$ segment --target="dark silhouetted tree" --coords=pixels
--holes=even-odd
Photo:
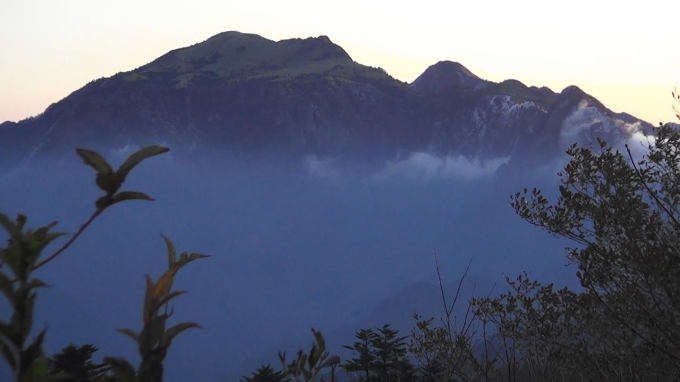
[[[408,357],[408,344],[404,341],[409,336],[398,337],[398,330],[391,329],[390,325],[386,324],[376,332],[372,329],[356,332],[357,341],[351,346],[343,346],[354,351],[356,356],[343,365],[347,372],[360,372],[356,379],[363,381],[374,381],[385,382],[402,381],[402,382],[415,380],[415,369]]]
[[[343,365],[344,369],[349,372],[358,372],[362,374],[356,379],[360,379],[364,381],[370,381],[374,373],[374,365],[376,357],[372,350],[372,344],[375,340],[377,336],[373,331],[373,329],[362,329],[356,333],[355,336],[358,341],[355,341],[352,346],[347,345],[343,345],[343,347],[355,352],[356,356],[348,361]]]
[[[557,200],[553,205],[536,189],[515,194],[511,204],[522,218],[556,236],[571,240],[575,246],[568,248],[568,260],[579,268],[576,273],[584,292],[568,301],[551,291],[523,309],[538,318],[547,313],[562,310],[567,316],[556,317],[563,320],[562,332],[566,325],[581,330],[572,338],[582,342],[579,348],[592,365],[594,373],[618,380],[641,377],[646,380],[672,380],[680,378],[680,131],[669,125],[659,127],[646,155],[636,161],[626,145],[626,152],[617,151],[600,139],[596,148],[571,147],[567,150],[571,160],[560,175],[562,179]],[[503,305],[517,307],[521,300],[515,302],[508,300]],[[523,329],[536,331],[542,328],[535,325]],[[542,310],[537,313],[531,309],[542,304]]]
[[[262,366],[255,371],[251,377],[244,376],[241,380],[241,382],[283,382],[287,380],[283,372],[279,371],[275,371],[270,365],[265,365],[267,366]]]
[[[52,357],[50,375],[64,374],[63,379],[58,379],[65,382],[88,382],[97,381],[104,377],[109,368],[106,364],[94,364],[92,361],[92,356],[98,349],[89,343],[79,347],[72,345],[66,347]]]

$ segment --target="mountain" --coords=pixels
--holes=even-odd
[[[32,155],[42,155],[84,145],[123,147],[131,143],[140,145],[161,141],[178,150],[189,152],[196,149],[240,152],[297,157],[312,154],[322,157],[397,160],[415,152],[425,152],[437,155],[453,154],[476,160],[511,157],[514,163],[540,163],[559,154],[572,140],[591,141],[596,134],[608,140],[624,140],[634,131],[650,129],[651,125],[624,114],[615,114],[595,99],[573,85],[556,94],[548,88],[528,87],[515,79],[496,83],[479,78],[459,63],[445,61],[432,65],[410,85],[394,79],[383,70],[355,63],[346,52],[327,37],[273,41],[251,34],[224,32],[190,47],[174,50],[137,69],[93,81],[46,109],[41,115],[17,123],[7,122],[0,125],[0,163],[21,161]]]
[[[205,328],[178,336],[165,362],[167,381],[232,381],[250,373],[262,362],[278,366],[277,350],[308,349],[311,327],[324,331],[331,353],[353,341],[352,331],[389,322],[407,330],[414,309],[424,315],[439,315],[439,296],[432,254],[435,247],[444,285],[458,279],[471,259],[470,280],[479,280],[480,293],[494,281],[526,271],[558,285],[576,282],[573,268],[564,267],[564,243],[522,221],[508,205],[508,195],[536,183],[518,179],[521,185],[467,174],[494,174],[482,162],[537,165],[554,156],[574,140],[588,141],[598,134],[617,140],[646,125],[629,116],[615,114],[574,86],[557,93],[545,88],[532,88],[514,80],[495,83],[477,77],[460,63],[437,62],[410,85],[397,81],[382,70],[354,63],[345,51],[324,37],[274,42],[254,35],[226,32],[191,47],[175,50],[140,68],[91,82],[30,120],[0,123],[0,212],[10,215],[26,214],[29,228],[59,220],[58,230],[74,233],[91,214],[101,191],[94,185],[94,174],[72,151],[78,146],[96,149],[115,165],[146,143],[166,143],[172,151],[144,162],[126,180],[125,189],[148,193],[156,202],[130,201],[106,210],[69,249],[42,271],[39,277],[52,287],[40,291],[34,329],[49,328],[45,346],[50,355],[69,344],[93,343],[106,355],[138,360],[136,346],[113,328],[141,328],[145,273],[157,278],[168,268],[161,233],[171,238],[178,248],[212,256],[181,271],[175,286],[190,293],[172,304],[173,322],[196,321]],[[336,166],[341,159],[363,161],[349,166]],[[299,161],[271,160],[269,156],[303,158]],[[376,173],[364,160],[383,163]],[[541,178],[554,191],[555,176]]]

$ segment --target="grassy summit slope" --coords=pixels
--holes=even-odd
[[[256,78],[266,78],[274,80],[288,80],[304,75],[313,75],[324,74],[347,79],[358,77],[389,81],[396,81],[380,69],[368,67],[355,63],[345,51],[325,36],[303,39],[290,39],[277,42],[255,35],[231,31],[218,34],[201,43],[192,46],[171,51],[150,63],[133,71],[136,76],[129,76],[128,79],[151,78],[157,74],[173,75],[178,87],[186,87],[195,76],[216,75],[222,79],[235,80],[246,80]]]

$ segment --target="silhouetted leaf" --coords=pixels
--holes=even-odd
[[[317,347],[316,348],[316,344],[313,344],[309,354],[308,360],[309,368],[314,367],[314,366],[318,361],[320,354]]]
[[[38,335],[31,345],[26,348],[23,352],[22,367],[22,372],[26,372],[29,366],[35,362],[39,357],[43,356],[42,345],[46,333],[46,329],[43,329]]]
[[[117,331],[121,333],[126,335],[131,338],[136,342],[139,343],[139,335],[134,331],[130,329],[123,328],[121,329],[117,329]]]
[[[181,254],[179,259],[175,262],[174,267],[177,271],[178,270],[185,265],[190,262],[197,259],[210,257],[208,256],[210,255],[206,255],[195,253],[193,253],[189,255],[185,252]]]
[[[145,194],[140,192],[130,191],[122,191],[117,193],[111,198],[112,204],[127,200],[140,200],[155,201]]]
[[[336,365],[340,363],[341,361],[339,356],[335,355],[333,355],[325,362],[321,365],[321,368],[324,368]]]
[[[164,333],[163,338],[163,344],[169,345],[174,338],[176,336],[180,333],[188,329],[193,328],[203,328],[199,324],[192,322],[186,322],[180,323],[175,325],[171,327]]]
[[[319,348],[319,351],[322,352],[325,350],[325,341],[321,333],[312,328],[313,329],[311,329],[314,335],[314,336]]]
[[[85,164],[91,167],[100,174],[111,174],[114,172],[112,167],[108,163],[100,154],[91,150],[79,148],[80,149],[76,149],[76,153],[80,156]]]
[[[38,279],[32,279],[25,284],[25,287],[30,290],[30,289],[42,287],[47,287],[47,283],[46,285],[42,280]]]
[[[165,147],[157,145],[149,146],[142,149],[131,155],[120,167],[117,172],[124,179],[132,169],[142,161],[152,156],[158,155],[169,151],[169,149]]]
[[[162,234],[161,235],[164,240],[166,244],[168,257],[169,267],[170,270],[176,261],[176,251],[174,245],[172,241]]]
[[[34,236],[36,240],[41,241],[45,240],[47,234],[49,230],[50,229],[56,225],[58,223],[55,221],[45,226],[40,228],[33,233],[33,237]]]
[[[167,303],[172,299],[180,295],[187,293],[186,291],[174,291],[159,299],[158,301],[158,305],[159,307]]]
[[[160,298],[168,294],[172,286],[174,280],[174,276],[177,270],[174,269],[170,269],[164,273],[158,281],[154,285],[150,294],[150,298]]]
[[[21,229],[6,215],[0,213],[0,224],[8,233],[10,237],[14,242],[20,240],[21,234]]]

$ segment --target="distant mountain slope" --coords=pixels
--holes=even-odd
[[[597,134],[609,140],[624,140],[631,132],[652,127],[628,115],[614,113],[576,87],[568,87],[558,94],[546,88],[528,87],[516,80],[494,83],[480,79],[459,63],[440,62],[430,67],[410,85],[398,81],[379,68],[372,68],[354,62],[344,50],[325,37],[272,41],[253,34],[226,31],[191,47],[174,50],[137,69],[94,81],[47,108],[42,115],[25,121],[0,125],[0,162],[16,162],[33,155],[43,155],[83,145],[123,146],[130,143],[164,142],[180,150],[211,149],[253,153],[298,156],[309,154],[357,159],[398,159],[412,152],[423,151],[441,155],[454,154],[477,160],[499,157],[513,157],[517,163],[538,163],[559,154],[569,139],[588,140]]]

